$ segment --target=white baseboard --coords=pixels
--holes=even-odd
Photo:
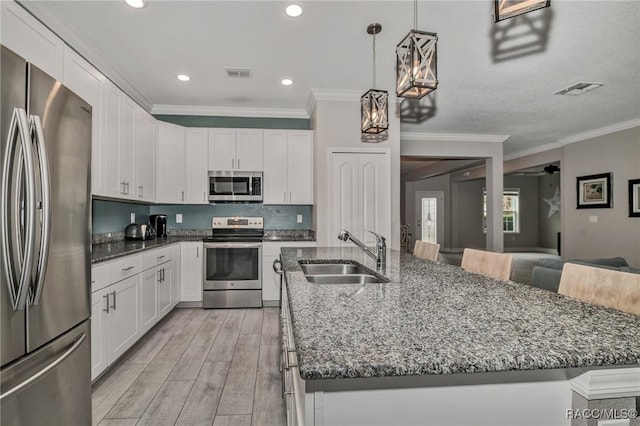
[[[280,305],[280,301],[278,300],[263,300],[263,307],[279,307]]]
[[[202,301],[183,301],[185,302],[180,302],[175,306],[178,308],[200,308],[204,307]]]

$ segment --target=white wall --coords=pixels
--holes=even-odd
[[[389,107],[389,136],[386,141],[373,144],[360,142],[360,101],[357,95],[340,100],[321,100],[316,98],[315,107],[311,115],[311,126],[314,131],[314,192],[315,196],[312,225],[315,227],[318,246],[335,246],[338,241],[336,235],[330,235],[329,194],[330,183],[329,168],[329,148],[335,147],[374,148],[387,148],[391,150],[391,197],[389,201],[391,210],[391,235],[388,239],[388,246],[400,250],[400,122],[395,110],[395,104],[390,102]]]
[[[562,164],[562,220],[563,224],[562,239],[562,257],[567,258],[590,258],[620,256],[625,258],[630,265],[640,268],[640,218],[628,216],[628,180],[640,178],[640,126],[618,132],[564,146],[564,160]],[[576,177],[607,172],[613,172],[613,207],[609,209],[576,209]],[[589,216],[597,216],[597,223],[589,223]]]

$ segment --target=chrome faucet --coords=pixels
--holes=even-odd
[[[386,263],[386,241],[385,237],[375,232],[366,230],[366,232],[370,232],[372,234],[376,237],[376,251],[374,252],[363,243],[354,236],[351,232],[346,230],[342,230],[337,237],[342,241],[346,241],[350,240],[357,246],[364,251],[365,255],[366,254],[375,260],[378,267],[384,267]]]

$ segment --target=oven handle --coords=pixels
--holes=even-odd
[[[208,243],[204,243],[204,249],[211,248],[261,248],[263,243],[252,243],[230,242],[220,242],[212,243],[206,242]]]

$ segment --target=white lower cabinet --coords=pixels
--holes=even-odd
[[[182,242],[181,247],[181,302],[202,302],[203,280],[203,246],[202,242]]]
[[[317,247],[316,241],[288,241],[268,242],[263,242],[262,283],[262,288],[263,306],[278,306],[280,299],[280,276],[274,271],[273,267],[274,261],[280,257],[280,249],[283,247]]]
[[[180,244],[147,251],[140,254],[128,256],[92,268],[91,320],[91,378],[95,379],[123,354],[145,333],[174,308],[177,302],[174,298],[176,275],[173,254],[180,249]]]
[[[140,321],[143,334],[150,329],[158,320],[157,286],[158,276],[158,271],[154,268],[149,270],[145,271],[140,274],[140,291],[141,295],[140,302]]]
[[[181,253],[182,245],[186,243],[184,243],[173,245],[173,266],[172,270],[173,274],[171,283],[172,293],[172,307],[174,307],[180,302],[181,292]]]

